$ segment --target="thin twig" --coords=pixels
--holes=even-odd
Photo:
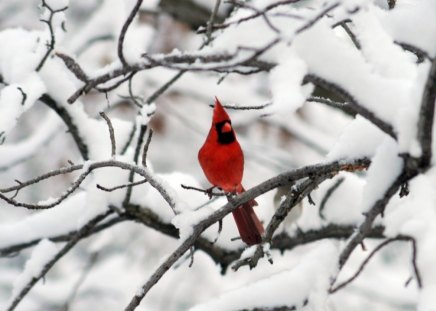
[[[319,216],[323,219],[325,219],[323,212],[325,208],[326,204],[331,197],[334,192],[338,189],[345,180],[345,178],[343,177],[339,177],[335,182],[326,192],[321,201],[319,209]]]
[[[417,253],[417,248],[416,241],[414,238],[410,237],[410,239],[409,239],[412,244],[412,264],[416,279],[418,286],[421,289],[423,287],[421,275],[418,268],[416,261]]]
[[[251,106],[246,106],[228,105],[221,105],[225,108],[231,110],[261,110],[267,107],[272,105],[271,101],[266,103],[261,105]],[[214,107],[215,106],[211,104],[210,107]]]
[[[265,14],[269,11],[276,8],[277,7],[291,4],[299,2],[303,0],[287,0],[283,1],[278,1],[271,4],[265,7],[264,10],[260,10],[249,16],[241,18],[237,20],[226,23],[211,26],[212,30],[217,30],[226,28],[232,25],[236,25],[249,20],[256,18]],[[208,30],[206,29],[200,29],[196,32],[200,34],[204,33]],[[297,16],[292,16],[292,17],[297,19],[301,19],[301,17]]]
[[[108,127],[111,144],[111,156],[114,157],[115,157],[116,153],[116,142],[115,138],[114,129],[111,121],[108,117],[104,112],[100,112],[100,116],[106,121]]]
[[[117,190],[129,187],[140,185],[145,183],[148,181],[145,179],[142,180],[126,184],[113,187],[110,188],[104,187],[98,184],[95,186],[99,189],[107,192],[111,192]]]
[[[214,9],[212,11],[210,18],[207,23],[206,32],[206,37],[208,42],[212,41],[212,27],[214,23],[214,21],[218,13],[219,8],[221,1],[222,0],[216,0],[215,3]]]
[[[372,251],[362,263],[357,271],[351,277],[339,284],[335,287],[331,287],[329,290],[329,293],[332,294],[336,292],[345,287],[356,279],[360,274],[373,256],[381,249],[392,242],[397,241],[403,241],[408,240],[408,238],[403,236],[397,236],[399,237],[390,238],[386,240],[381,243],[375,248]]]
[[[139,132],[134,154],[133,161],[137,164],[138,162],[142,144],[144,136],[147,130],[147,125],[141,125]],[[126,195],[123,202],[123,205],[129,204],[132,192],[132,187],[127,187]],[[129,172],[129,177],[128,179],[129,183],[132,183],[134,178],[134,171]]]
[[[135,5],[129,15],[122,27],[119,37],[118,42],[118,49],[117,47],[118,56],[123,66],[127,68],[128,64],[124,56],[123,50],[123,46],[126,33],[129,27],[137,13],[143,1],[144,0],[137,0],[136,4]]]
[[[26,182],[23,182],[22,185],[18,185],[1,190],[0,194],[0,198],[12,205],[19,207],[24,207],[30,209],[46,209],[51,208],[59,204],[75,191],[83,181],[93,170],[105,167],[117,167],[126,170],[132,171],[144,177],[162,196],[174,212],[175,212],[176,201],[161,183],[158,179],[154,178],[152,174],[147,169],[137,165],[133,165],[129,163],[113,160],[106,160],[108,161],[93,162],[87,165],[86,168],[63,194],[57,199],[45,204],[31,204],[18,202],[3,195],[2,192],[14,191],[36,183],[36,180],[41,180],[62,174],[62,172],[67,173],[84,168],[84,165],[76,165],[58,170],[45,174]]]
[[[196,187],[186,185],[182,184],[181,183],[181,187],[184,189],[189,190],[193,190],[206,194],[210,197],[222,196],[226,196],[226,194],[224,193],[220,193],[212,192],[212,190],[214,187],[208,189],[204,189]]]
[[[153,134],[153,130],[150,128],[149,127],[149,132],[146,143],[144,145],[142,156],[142,165],[145,167],[147,167],[147,163],[146,162],[148,150],[150,145]]]
[[[361,105],[358,102],[350,93],[340,86],[334,83],[328,81],[322,78],[312,74],[307,74],[304,80],[315,84],[327,90],[329,90],[340,96],[344,99],[354,112],[359,114],[368,120],[390,136],[396,140],[397,136],[392,125],[381,119],[372,111]]]
[[[48,4],[46,0],[42,0],[42,6],[49,10],[50,14],[48,20],[41,19],[40,21],[44,23],[48,26],[50,34],[50,42],[47,42],[47,50],[45,54],[38,65],[35,70],[38,71],[41,69],[48,57],[53,50],[55,46],[56,43],[56,39],[52,23],[54,15],[58,13],[62,12],[68,9],[68,6],[62,8],[57,10],[53,10]]]
[[[348,115],[352,116],[354,117],[357,113],[353,108],[352,106],[346,103],[338,102],[332,100],[328,98],[321,97],[315,96],[311,96],[305,101],[310,102],[312,102],[321,103],[333,108],[341,110]]]

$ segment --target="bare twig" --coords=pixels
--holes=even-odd
[[[361,49],[361,45],[356,36],[351,30],[348,24],[351,21],[349,20],[345,20],[340,22],[336,25],[340,25],[348,35],[356,48],[360,50]]]
[[[54,15],[55,15],[68,9],[68,6],[62,8],[57,10],[53,10],[48,3],[44,0],[42,0],[42,6],[46,8],[49,12],[49,15],[48,20],[43,19],[39,20],[44,23],[48,26],[50,34],[50,42],[47,42],[47,50],[45,54],[36,68],[36,72],[40,70],[44,64],[46,60],[54,48],[56,43],[56,39],[52,23]]]
[[[147,181],[148,180],[144,179],[139,181],[129,183],[127,184],[117,186],[109,188],[101,186],[102,185],[97,184],[96,187],[101,190],[108,192],[110,192],[121,189],[134,186],[143,184],[147,182]]]
[[[152,94],[146,101],[146,103],[150,104],[152,103],[161,95],[173,84],[185,73],[188,71],[184,70],[181,70],[168,81]]]
[[[181,183],[181,187],[184,189],[189,190],[193,190],[198,191],[202,193],[207,194],[211,199],[211,197],[222,196],[226,196],[226,194],[222,192],[223,193],[219,193],[213,192],[212,191],[214,187],[206,189],[204,189],[196,187],[186,185],[182,184]]]
[[[135,149],[134,157],[133,159],[136,164],[138,163],[140,153],[143,142],[144,136],[147,130],[147,126],[145,125],[141,125],[139,131],[138,137]],[[126,195],[123,202],[123,205],[129,204],[130,202],[131,195],[132,191],[132,187],[127,187]],[[128,179],[129,183],[133,182],[134,175],[134,171],[131,171]]]
[[[120,153],[123,155],[126,153],[128,149],[132,142],[136,132],[137,126],[136,121],[132,126],[129,136],[126,143],[123,147]]]
[[[123,66],[127,68],[128,64],[124,56],[123,49],[123,45],[126,33],[129,27],[137,13],[143,1],[144,0],[137,0],[136,4],[135,5],[129,15],[122,27],[119,37],[118,42],[118,46],[117,53],[118,51],[118,56]]]
[[[147,163],[146,162],[148,150],[150,145],[153,134],[153,130],[150,128],[149,127],[149,132],[146,143],[145,142],[142,154],[142,165],[145,167],[147,167]]]
[[[405,50],[410,52],[416,55],[417,59],[417,63],[421,63],[425,61],[426,60],[432,61],[432,59],[428,53],[420,48],[409,43],[394,41],[395,44],[397,44]]]
[[[414,238],[410,237],[409,239],[412,244],[412,264],[415,275],[416,280],[419,288],[421,288],[423,287],[421,275],[420,273],[416,262],[417,250],[416,240]]]
[[[22,105],[23,107],[25,103],[27,98],[27,94],[25,93],[21,87],[17,87],[17,88],[20,92],[22,96],[21,106]]]
[[[325,219],[323,212],[326,204],[331,197],[332,195],[340,186],[345,180],[344,176],[340,178],[338,178],[335,182],[326,192],[321,201],[319,209],[319,214],[322,219]]]
[[[355,280],[360,274],[373,256],[381,249],[392,242],[397,241],[401,241],[408,240],[408,238],[403,236],[400,236],[396,237],[387,239],[381,243],[375,248],[372,251],[362,263],[357,271],[351,277],[339,284],[335,287],[332,286],[329,290],[329,293],[333,294],[346,286]]]
[[[116,144],[114,130],[111,120],[108,117],[104,112],[100,112],[100,116],[106,121],[108,127],[111,144],[111,156],[114,157],[115,157],[116,153]]]
[[[207,24],[206,30],[206,34],[207,42],[210,42],[212,39],[212,27],[214,23],[214,21],[218,13],[219,8],[221,1],[222,0],[216,0],[215,3],[214,9],[213,9],[209,20]]]

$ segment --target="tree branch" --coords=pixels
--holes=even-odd
[[[336,161],[321,165],[308,166],[285,173],[281,174],[262,183],[233,198],[232,201],[228,203],[218,210],[196,224],[193,228],[193,233],[186,238],[163,262],[155,271],[131,300],[124,311],[131,311],[135,309],[148,292],[183,254],[193,246],[202,232],[239,206],[260,195],[277,187],[286,185],[302,178],[332,174],[341,170],[353,170],[357,167],[358,168],[369,165],[369,160],[365,159],[358,159],[350,162],[342,161]]]
[[[432,62],[424,89],[422,97],[419,115],[418,130],[418,140],[420,144],[422,152],[420,163],[421,168],[427,168],[430,164],[432,156],[432,143],[433,123],[435,107],[436,93],[436,57]]]

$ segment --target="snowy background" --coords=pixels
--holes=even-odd
[[[193,257],[186,251],[145,296],[137,310],[384,310],[436,310],[436,241],[436,172],[434,166],[433,120],[436,83],[436,2],[432,0],[309,0],[280,1],[266,0],[239,1],[183,0],[143,1],[131,24],[125,24],[137,0],[1,0],[0,11],[0,308],[7,310],[123,310],[161,264],[196,231],[195,225],[219,211],[228,202],[222,196],[209,200],[205,193],[181,188],[181,184],[205,189],[210,187],[198,163],[197,154],[209,130],[215,95],[227,107],[245,156],[244,186],[247,190],[282,173],[291,174],[302,167],[302,174],[297,181],[283,180],[258,197],[256,211],[266,228],[277,209],[292,200],[292,211],[261,249],[269,251],[270,264],[265,255],[252,270],[243,265],[236,271],[231,267],[255,255],[256,246],[245,251],[231,216],[225,216],[221,234],[216,223],[205,230],[194,246]],[[112,155],[108,124],[99,113],[104,111],[113,126],[116,148]],[[345,287],[336,288],[362,268],[361,273]],[[338,162],[339,166],[326,173],[320,168]],[[148,145],[145,167],[142,162],[143,145]],[[301,189],[309,183],[310,197]],[[129,191],[124,185],[138,181]],[[153,129],[150,145],[145,143]]]

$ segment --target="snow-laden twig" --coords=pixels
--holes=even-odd
[[[45,276],[48,271],[54,266],[59,259],[60,259],[67,253],[81,240],[100,222],[112,213],[112,211],[108,211],[103,214],[98,215],[92,219],[81,228],[65,245],[56,255],[47,262],[39,273],[33,277],[29,283],[14,297],[13,296],[12,301],[6,310],[9,311],[15,310],[17,306],[23,299],[38,281]]]
[[[342,109],[348,113],[352,112],[357,113],[375,125],[390,136],[395,139],[398,137],[394,130],[392,125],[386,122],[381,119],[372,111],[359,104],[359,102],[354,98],[352,94],[339,85],[335,84],[313,74],[308,74],[310,75],[306,75],[305,80],[332,92],[338,95],[347,103],[343,106],[336,105],[337,108]],[[325,101],[321,101],[319,102],[326,103]]]
[[[8,197],[3,193],[19,190],[46,179],[63,174],[83,169],[86,166],[82,164],[59,169],[40,176],[30,180],[8,188],[0,189],[0,199],[1,199],[14,206],[23,207],[30,209],[47,209],[58,205],[76,190],[84,180],[93,170],[106,167],[117,167],[124,170],[132,171],[144,177],[150,184],[153,187],[159,192],[174,212],[176,205],[176,201],[161,183],[161,182],[154,177],[149,170],[140,166],[115,160],[108,160],[106,161],[92,162],[87,165],[85,170],[77,178],[67,190],[58,198],[44,204],[34,204],[19,202],[14,199]]]
[[[5,257],[12,256],[23,250],[33,246],[39,243],[43,238],[37,238],[28,241],[19,243],[12,245],[6,247],[0,248],[0,257]],[[126,215],[118,215],[97,225],[85,236],[87,237],[96,233],[100,232],[113,226],[129,219]],[[77,234],[77,230],[68,232],[62,234],[44,237],[53,242],[66,242],[70,240],[74,236]]]
[[[386,206],[390,200],[402,187],[405,184],[422,172],[429,168],[431,159],[433,122],[433,118],[436,95],[436,59],[432,64],[424,89],[422,98],[418,124],[418,138],[423,152],[420,158],[414,158],[407,154],[402,155],[404,163],[401,173],[387,189],[382,196],[371,208],[365,215],[365,220],[359,226],[355,233],[342,251],[339,257],[339,269],[343,267],[353,251],[355,247],[362,243],[367,234],[371,229],[374,222],[378,215],[383,215]]]
[[[315,96],[309,96],[311,97],[307,98],[307,102],[312,102],[321,103],[333,108],[338,109],[351,116],[356,116],[357,112],[351,105],[347,103],[337,102],[327,98]]]
[[[79,97],[95,88],[106,92],[113,89],[131,78],[125,75],[134,74],[139,71],[145,70],[157,67],[162,67],[179,70],[180,76],[186,71],[212,71],[229,73],[250,74],[271,70],[276,64],[259,59],[260,57],[283,41],[283,38],[277,36],[261,47],[247,49],[242,47],[238,48],[235,54],[224,53],[214,54],[201,54],[195,53],[191,54],[187,53],[183,54],[154,55],[144,54],[145,62],[133,64],[125,64],[121,67],[89,80],[68,99],[69,104],[74,103]],[[299,34],[309,29],[330,12],[339,7],[339,2],[335,2],[322,9],[313,17],[308,20],[295,30],[295,35]],[[125,77],[114,84],[109,88],[102,89],[97,86],[120,77]],[[299,1],[299,0],[290,2],[286,1],[273,4],[268,10],[272,9],[277,6]],[[245,52],[242,57],[241,52]],[[247,52],[251,51],[247,56]]]
[[[75,123],[75,121],[66,109],[62,105],[55,101],[52,97],[47,94],[45,94],[39,98],[39,100],[55,111],[63,121],[68,128],[68,132],[72,135],[74,141],[84,161],[89,159],[89,148],[81,136],[79,132],[80,125]]]
[[[261,16],[266,16],[267,12],[268,12],[280,6],[282,6],[297,3],[303,1],[301,0],[285,0],[283,1],[277,1],[268,5],[262,10],[257,10],[251,15],[229,22],[221,24],[216,24],[211,26],[212,31],[213,30],[217,30],[226,28],[232,25],[236,25],[252,19],[254,19]],[[201,28],[196,32],[199,33],[204,33],[208,31],[208,29]],[[303,18],[298,16],[294,15],[293,14],[292,18],[298,19],[302,19]]]

